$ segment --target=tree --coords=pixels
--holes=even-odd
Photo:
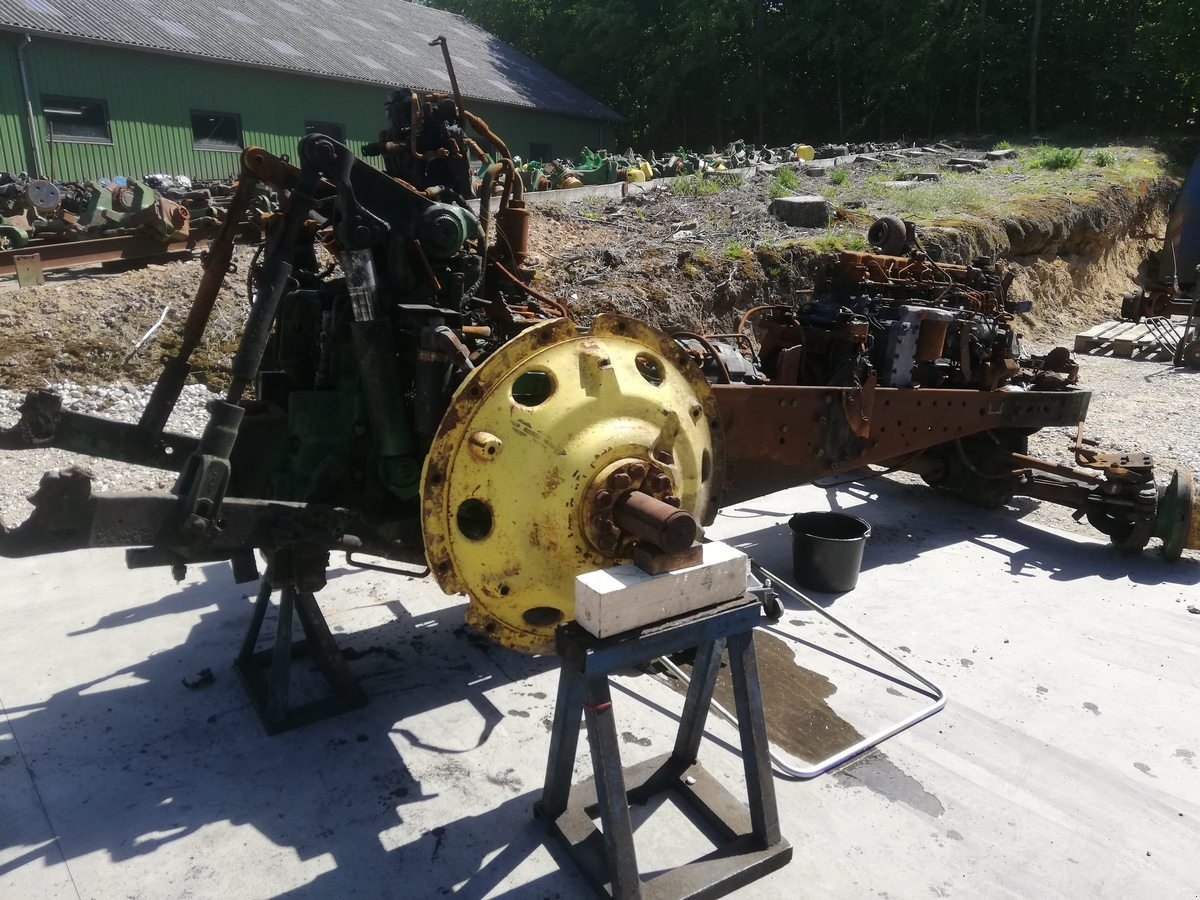
[[[1038,104],[1037,85],[1038,63],[1038,47],[1041,33],[1042,11],[1042,0],[1034,0],[1034,12],[1030,35],[1029,113],[1029,128],[1031,134],[1036,134],[1038,130]]]

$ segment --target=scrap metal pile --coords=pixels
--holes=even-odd
[[[759,148],[739,140],[731,143],[721,152],[698,153],[682,149],[660,156],[652,152],[647,158],[630,148],[623,155],[583,148],[578,160],[560,159],[549,161],[532,160],[523,163],[517,159],[518,168],[527,189],[532,191],[555,190],[630,181],[639,182],[660,178],[667,178],[715,173],[762,164],[777,164],[802,162],[814,159],[813,147],[803,144],[774,148]]]
[[[194,186],[187,179],[148,176],[146,180],[119,178],[113,181],[59,182],[0,172],[0,250],[19,249],[40,244],[121,235],[140,234],[153,236],[165,242],[185,240],[193,228],[211,228],[223,221],[225,213],[219,198],[227,189],[221,184]]]
[[[1148,458],[1120,458],[1077,444],[1077,468],[1055,466],[1026,455],[1026,437],[1043,426],[1076,425],[1085,418],[1090,395],[1075,388],[1076,368],[1066,351],[1023,359],[1012,317],[1028,306],[1009,296],[1010,278],[985,260],[959,266],[935,263],[917,248],[905,255],[844,253],[832,261],[827,279],[796,305],[751,309],[736,335],[663,334],[632,318],[605,314],[583,329],[560,303],[532,286],[523,182],[506,147],[456,96],[396,104],[378,147],[387,171],[376,170],[327,135],[310,134],[298,142],[297,167],[258,148],[249,148],[175,356],[168,361],[139,423],[131,425],[66,410],[52,391],[30,392],[17,425],[0,436],[3,449],[51,446],[175,471],[170,493],[98,493],[84,468],[48,472],[34,495],[29,519],[0,533],[0,556],[24,556],[96,546],[125,546],[135,567],[230,560],[239,582],[258,578],[256,550],[269,566],[242,657],[247,684],[256,683],[249,661],[273,589],[282,589],[279,640],[289,640],[294,606],[322,672],[345,698],[361,699],[315,603],[333,550],[429,568],[444,590],[469,594],[468,623],[499,644],[530,652],[551,652],[555,627],[572,618],[574,576],[646,553],[677,553],[725,503],[836,475],[857,478],[869,465],[916,470],[933,486],[994,506],[1017,492],[1068,504],[1125,550],[1139,550],[1157,535],[1170,558],[1200,545],[1200,518],[1187,471],[1159,486]],[[251,277],[255,290],[225,397],[211,402],[209,423],[199,440],[164,430],[230,265],[236,229],[264,187],[279,192],[282,209],[266,219],[269,237]],[[482,173],[480,212],[471,211],[470,154],[501,153]],[[280,728],[288,692],[274,685],[259,706]],[[907,229],[889,222],[874,232],[881,245],[907,244]],[[318,243],[337,262],[319,262]]]

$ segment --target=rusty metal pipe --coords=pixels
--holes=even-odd
[[[201,342],[221,288],[230,269],[234,250],[234,239],[258,186],[258,179],[243,168],[219,235],[210,245],[200,284],[182,330],[180,346],[175,356],[168,360],[138,423],[138,427],[150,442],[158,440],[190,374],[190,357]]]
[[[667,553],[680,553],[692,545],[696,538],[697,522],[690,512],[676,508],[645,493],[635,490],[627,494],[616,503],[613,510],[613,519],[619,528],[640,540],[653,544]]]

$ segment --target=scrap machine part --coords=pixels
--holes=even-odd
[[[707,525],[715,516],[725,468],[718,406],[709,385],[678,344],[643,322],[613,314],[598,316],[590,332],[581,333],[567,320],[554,320],[532,327],[500,349],[465,378],[442,421],[425,462],[421,491],[425,548],[429,564],[444,591],[469,594],[468,623],[497,643],[529,653],[552,653],[554,627],[573,618],[573,577],[628,557],[625,544],[608,545],[592,526],[602,524],[595,505],[617,507],[637,489],[659,491]]]
[[[1163,542],[1163,554],[1169,560],[1175,560],[1181,557],[1183,549],[1200,549],[1200,505],[1197,500],[1191,469],[1181,468],[1174,472],[1169,483],[1160,488],[1154,532]]]
[[[969,389],[938,389],[748,385],[717,385],[713,386],[724,428],[729,471],[727,502],[735,502],[872,465],[892,466],[939,446],[953,446],[954,441],[998,429],[1034,430],[1054,426],[1074,426],[1086,417],[1091,395],[1087,392],[984,391]]]

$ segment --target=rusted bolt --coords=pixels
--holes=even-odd
[[[635,463],[629,467],[629,476],[632,480],[640,482],[646,477],[648,467],[642,463]]]
[[[674,495],[670,495],[664,498],[664,502],[672,507],[679,508],[681,505],[681,498]]]
[[[613,498],[611,493],[606,490],[600,490],[595,495],[594,500],[595,506],[601,509],[606,509],[611,507],[613,503]]]
[[[632,480],[630,475],[624,472],[616,472],[607,479],[607,484],[610,489],[616,492],[626,491],[632,486]]]

